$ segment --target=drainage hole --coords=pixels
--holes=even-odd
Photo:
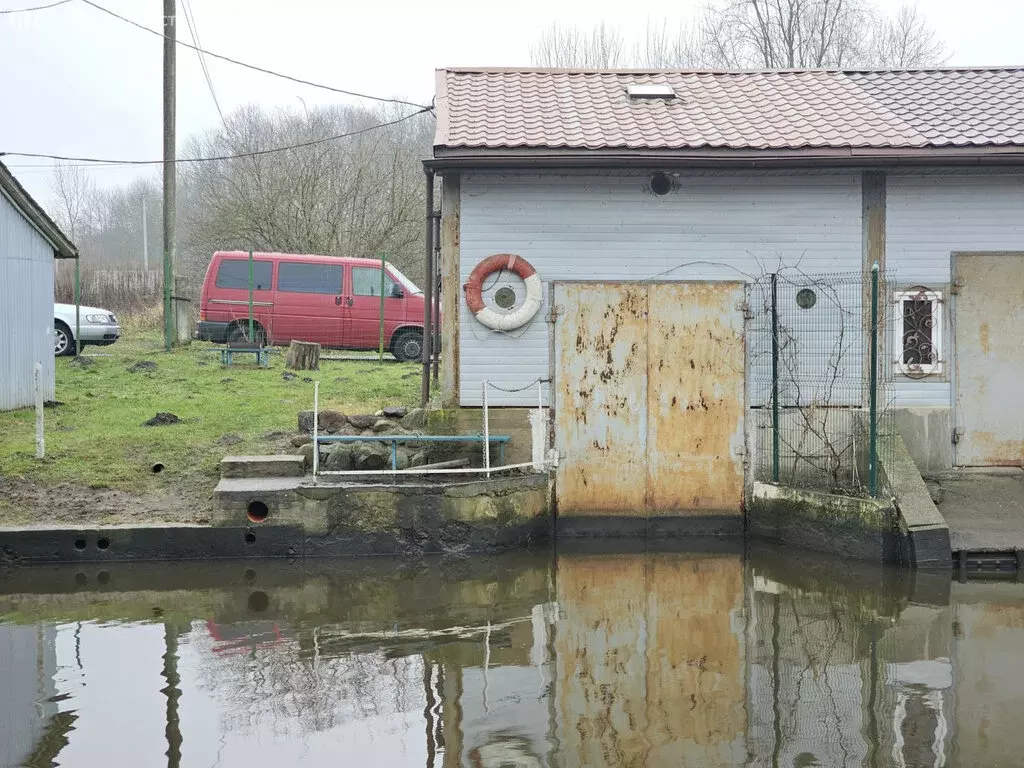
[[[83,538],[75,539],[74,546],[76,550],[81,551],[85,550],[86,546],[86,540]]]
[[[164,464],[160,462],[157,462],[152,465],[151,469],[152,473],[157,474],[161,473],[165,468]]]
[[[246,544],[254,544],[256,541],[256,535],[250,531],[245,533],[244,540]]]
[[[269,514],[269,508],[263,501],[255,500],[249,503],[247,509],[247,516],[250,521],[258,523],[266,520]]]
[[[87,577],[85,573],[80,572],[76,573],[74,578],[75,584],[79,586],[83,586],[87,584]]]
[[[111,578],[109,572],[105,571],[100,571],[97,575],[97,581],[99,585],[105,585],[109,583]]]
[[[105,550],[109,548],[110,544],[109,540],[106,538],[99,538],[97,541],[97,548],[101,550]]]
[[[249,595],[247,603],[249,610],[255,612],[261,612],[266,610],[269,606],[269,596],[264,591],[254,591]]]
[[[257,575],[254,569],[248,568],[243,573],[243,580],[247,583],[252,583],[256,581]],[[253,542],[255,539],[255,534],[247,534],[247,542],[249,535],[253,535]]]

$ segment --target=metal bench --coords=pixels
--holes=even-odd
[[[272,350],[270,348],[254,346],[249,344],[241,345],[229,345],[225,347],[218,347],[209,351],[215,351],[220,352],[222,365],[229,366],[233,364],[233,355],[241,353],[244,354],[254,354],[258,365],[262,367],[269,367],[269,356]]]
[[[391,470],[397,470],[397,448],[399,443],[430,442],[484,442],[484,436],[479,435],[318,435],[316,439],[318,444],[337,442],[391,442]],[[499,446],[499,466],[505,464],[505,445],[511,440],[511,436],[499,435],[489,435],[488,442]]]

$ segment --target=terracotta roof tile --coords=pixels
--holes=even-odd
[[[909,71],[844,72],[819,70],[747,72],[672,72],[450,69],[438,71],[438,126],[434,146],[451,148],[688,149],[910,148],[990,145],[1024,145],[1024,70],[1020,69],[952,69]],[[626,93],[630,83],[667,83],[675,89],[676,100],[632,99]]]

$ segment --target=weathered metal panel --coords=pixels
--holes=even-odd
[[[52,334],[54,290],[54,264],[53,249],[39,233],[4,196],[0,195],[0,411],[30,406],[34,403],[34,362],[42,362],[46,399],[54,400],[54,366]]]
[[[744,340],[742,307],[745,297],[744,284],[736,282],[655,284],[649,288],[647,454],[648,509],[653,513],[687,510],[729,510],[738,513],[743,496]]]
[[[550,283],[563,280],[613,281],[646,280],[673,281],[734,281],[795,265],[806,274],[860,270],[862,254],[861,174],[750,172],[680,174],[673,192],[660,198],[648,191],[648,175],[616,172],[601,174],[463,174],[461,181],[459,320],[460,401],[462,405],[481,405],[481,380],[488,379],[511,388],[549,377],[550,335],[545,319],[550,311]],[[473,319],[462,300],[461,287],[477,262],[497,252],[518,253],[531,262],[545,283],[545,303],[531,325],[507,334],[490,331]],[[535,389],[517,393],[491,392],[491,405],[528,406],[536,404]],[[485,298],[507,282],[513,285],[518,278],[500,274],[487,281]]]
[[[557,284],[556,289],[555,359],[558,370],[555,399],[555,422],[556,447],[561,455],[556,478],[560,513],[590,514],[613,510],[620,513],[644,515],[647,480],[645,467],[647,388],[648,289],[644,284]]]
[[[577,557],[559,556],[557,587],[561,617],[555,628],[555,726],[563,766],[736,766],[746,759],[745,645],[741,617],[743,610],[742,559],[738,556],[711,557],[668,555],[644,559],[617,556]]]
[[[1024,254],[997,253],[993,254],[956,254],[955,259],[956,281],[959,287],[956,299],[956,416],[961,435],[955,447],[955,463],[961,466],[1007,465],[1024,465],[1024,404],[1020,397],[1021,383],[1024,379],[1024,346],[1021,335],[1024,319]]]

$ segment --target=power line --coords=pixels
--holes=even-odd
[[[45,5],[30,7],[10,9],[0,9],[0,15],[24,13],[38,11],[48,9],[72,2],[72,0],[57,0],[59,1]]]
[[[317,145],[371,132],[398,124],[429,111],[426,106],[417,111],[391,121],[336,135],[285,146],[234,154],[196,158],[178,158],[172,161],[176,164],[220,161],[259,156]],[[123,160],[67,156],[42,153],[12,152],[0,152],[0,156],[37,158],[71,162],[125,166],[158,165],[164,164],[165,160]]]
[[[426,111],[432,108],[420,104],[399,99],[380,97],[321,84],[295,77],[248,63],[203,49],[177,38],[176,43],[211,57],[266,74],[301,84],[349,96],[383,102],[415,107]],[[165,37],[162,33],[116,13],[90,0],[80,0],[81,2],[121,21],[161,38]]]
[[[182,6],[187,25],[191,36],[197,48],[197,55],[206,81],[213,100],[221,120],[222,125],[226,125],[225,117],[220,105],[213,85],[212,80],[204,55],[199,48],[201,44],[198,34],[198,26],[194,19],[194,15],[192,11],[188,0],[183,0]]]

